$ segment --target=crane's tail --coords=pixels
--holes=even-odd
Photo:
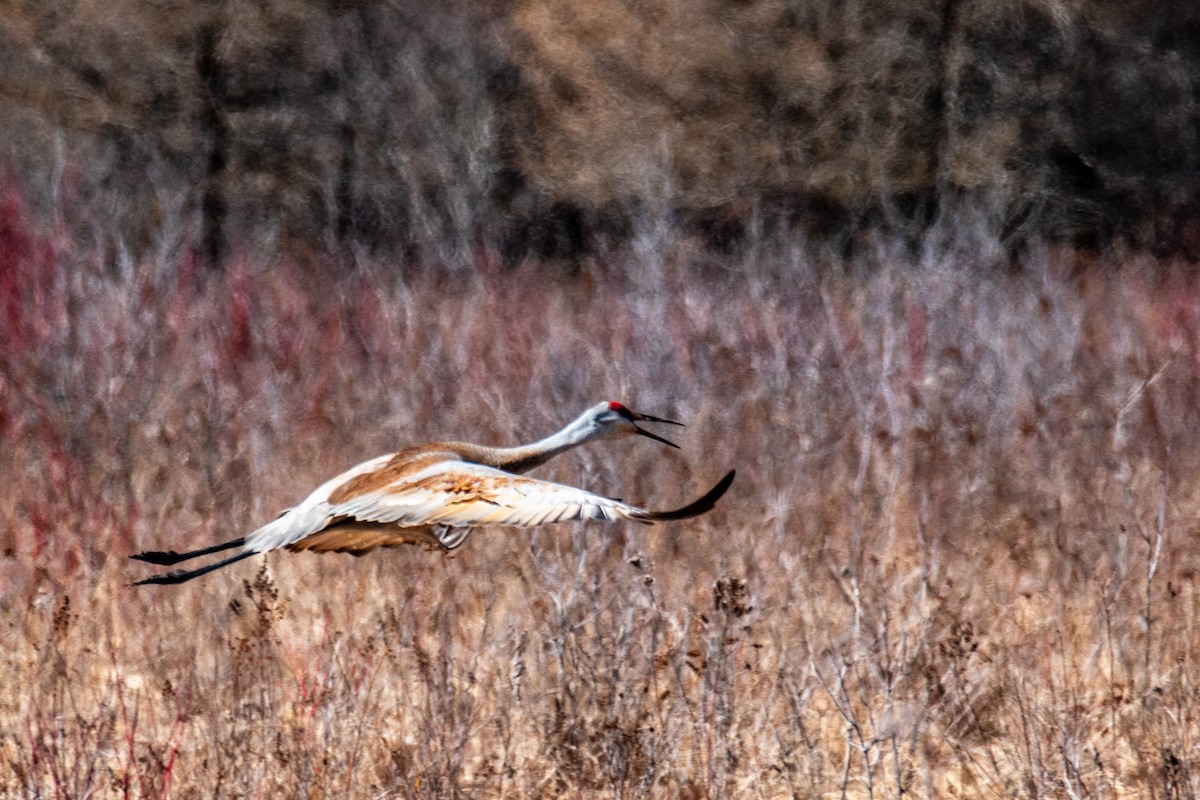
[[[735,478],[736,470],[731,470],[711,489],[704,495],[686,506],[675,510],[658,512],[646,511],[637,514],[632,518],[646,522],[658,522],[684,519],[700,515],[712,509],[716,503],[726,492]]]
[[[245,551],[238,554],[202,568],[188,571],[180,570],[159,574],[136,582],[132,585],[136,586],[154,584],[166,585],[183,583],[244,559],[259,554],[255,551]]]

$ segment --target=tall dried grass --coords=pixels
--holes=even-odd
[[[660,225],[566,280],[535,264],[504,272],[482,251],[474,273],[447,275],[362,261],[343,271],[236,259],[220,274],[198,276],[185,255],[132,263],[81,243],[66,225],[39,230],[10,190],[0,209],[0,475],[0,795],[19,797],[141,796],[652,797],[1194,797],[1200,717],[1197,567],[1200,281],[1194,270],[1126,254],[1107,263],[1070,251],[1032,250],[1019,271],[988,270],[996,240],[970,220],[930,236],[920,253],[876,243],[852,266],[793,241],[765,238],[732,263],[718,263]],[[713,514],[667,527],[581,525],[479,532],[453,557],[414,548],[354,557],[276,554],[181,587],[128,588],[146,570],[125,556],[143,548],[202,546],[252,529],[340,468],[408,443],[447,436],[502,444],[533,439],[604,397],[688,422],[680,453],[637,442],[597,446],[565,456],[538,474],[655,505],[683,500],[735,465],[739,480]]]

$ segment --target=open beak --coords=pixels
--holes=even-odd
[[[635,421],[640,421],[662,423],[683,426],[683,424],[672,420],[641,414],[633,413],[632,416]],[[664,438],[635,425],[637,432],[642,435],[672,447],[679,449],[678,445]]]

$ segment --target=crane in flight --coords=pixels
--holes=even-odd
[[[521,475],[561,453],[590,441],[640,435],[675,448],[676,444],[637,425],[638,421],[682,425],[674,421],[633,412],[618,402],[603,402],[588,409],[559,432],[529,445],[500,448],[457,442],[439,442],[413,447],[366,461],[323,483],[296,506],[242,538],[190,552],[146,551],[130,558],[164,566],[239,547],[239,553],[201,568],[160,573],[133,584],[180,584],[249,557],[274,550],[365,553],[376,548],[425,543],[451,551],[461,545],[474,528],[484,526],[529,526],[582,519],[613,520],[625,519],[651,523],[690,518],[711,510],[733,481],[736,472],[731,470],[708,492],[690,504],[671,511],[653,511],[576,488]]]

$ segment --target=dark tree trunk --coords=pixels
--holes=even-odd
[[[953,144],[956,108],[954,85],[956,79],[952,62],[957,33],[958,0],[943,0],[940,33],[937,43],[937,55],[940,66],[940,77],[935,87],[931,105],[932,122],[936,132],[931,143],[932,151],[930,155],[934,167],[936,192],[939,197],[949,188],[950,176],[949,161]]]
[[[226,80],[220,59],[216,51],[219,35],[216,25],[210,23],[200,27],[196,66],[203,93],[199,122],[203,139],[208,143],[208,156],[203,176],[201,205],[202,227],[202,253],[209,268],[216,269],[220,267],[224,253],[224,231],[227,212],[223,183],[228,160],[229,134],[224,117],[224,108],[226,96]]]

